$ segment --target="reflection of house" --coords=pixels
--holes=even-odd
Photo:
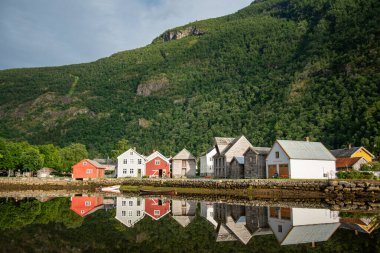
[[[158,178],[166,177],[170,177],[170,163],[169,159],[164,156],[160,153],[160,152],[156,151],[150,155],[146,158],[146,175],[150,177],[160,177]]]
[[[200,206],[201,210],[201,211],[200,215],[208,220],[214,227],[215,228],[217,227],[217,223],[214,218],[214,204],[211,203],[201,202]]]
[[[172,173],[173,177],[195,177],[196,175],[196,159],[188,150],[184,149],[172,158]]]
[[[131,148],[118,156],[117,161],[118,161],[117,166],[117,176],[118,178],[123,177],[141,177],[145,175],[145,166],[146,160],[145,156],[142,155],[137,152],[134,148]]]
[[[145,215],[144,210],[145,212],[145,201],[143,198],[137,197],[128,198],[122,197],[117,197],[116,206],[116,216],[115,218],[128,227],[132,227],[138,222],[143,219]]]
[[[192,201],[180,200],[172,200],[172,216],[182,227],[186,227],[188,225],[195,219],[196,213],[196,202]]]
[[[91,178],[103,178],[105,174],[105,166],[104,166],[93,160],[87,159],[85,159],[72,166],[72,178],[78,179]]]
[[[351,147],[351,145],[349,145],[348,148],[331,150],[331,153],[337,158],[347,158],[362,157],[369,162],[373,162],[371,161],[376,157],[366,149],[363,147]]]
[[[269,213],[268,223],[280,245],[286,245],[327,241],[340,226],[339,219],[339,213],[335,211],[331,211],[327,209],[317,209],[295,208],[282,208],[270,207],[268,211]]]
[[[92,213],[93,213],[98,210],[103,208],[103,197],[99,197],[93,196],[92,197],[86,196],[75,196],[71,198],[71,205],[70,209],[72,210],[79,215],[83,217]]]
[[[341,225],[340,228],[348,229],[353,230],[358,232],[370,234],[371,233],[377,228],[378,228],[380,224],[378,220],[374,217],[368,217],[364,218],[340,218]]]
[[[253,236],[271,234],[271,232],[268,228],[266,207],[237,206],[233,206],[225,204],[216,203],[214,206],[214,218],[218,224],[216,229],[217,231],[217,242],[228,241],[234,241],[238,240],[245,244],[247,244]]]
[[[352,170],[360,170],[361,166],[368,163],[363,157],[355,157],[351,158],[337,158],[336,163],[336,167],[337,171]]]
[[[204,156],[200,157],[200,175],[203,176],[214,176],[214,164],[213,157],[216,153],[216,150],[214,146],[213,148],[209,149]]]
[[[227,178],[231,176],[230,165],[231,160],[236,156],[242,156],[247,149],[252,146],[250,142],[243,136],[234,139],[232,138],[225,138],[215,137],[215,147],[217,152],[214,156],[215,177],[223,177]]]
[[[266,159],[267,174],[267,178],[271,178],[277,176],[281,178],[316,179],[320,179],[335,178],[336,169],[335,164],[336,159],[322,143],[318,142],[301,141],[277,140],[273,146]]]
[[[145,213],[155,220],[159,220],[160,219],[170,212],[170,202],[169,200],[153,199],[145,199]]]

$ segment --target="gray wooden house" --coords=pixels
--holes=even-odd
[[[266,178],[266,157],[270,151],[270,147],[249,147],[245,153],[243,154],[244,158],[244,174],[242,178]]]
[[[230,164],[230,178],[244,178],[244,166],[245,162],[244,160],[244,156],[235,156],[232,160]]]
[[[172,173],[173,177],[195,177],[196,175],[196,171],[197,167],[196,163],[196,159],[188,150],[184,149],[177,154],[177,155],[172,158]]]

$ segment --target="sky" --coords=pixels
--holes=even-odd
[[[152,40],[168,29],[183,25],[191,22],[230,14],[249,5],[254,0],[0,0],[0,69],[32,67],[55,66],[93,61],[110,55],[117,52],[141,47],[150,44]]]

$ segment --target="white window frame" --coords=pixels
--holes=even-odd
[[[126,206],[126,200],[122,200],[122,206]]]
[[[134,174],[134,168],[130,168],[129,172],[130,174]]]
[[[155,165],[160,165],[160,160],[158,159],[155,160]]]
[[[91,206],[91,201],[85,201],[85,206]]]
[[[121,213],[121,216],[125,217],[126,215],[126,211],[123,210]]]
[[[154,210],[154,215],[160,215],[160,210]]]
[[[133,206],[133,201],[129,201],[128,205],[129,203],[129,206]]]
[[[128,216],[131,217],[133,216],[133,211],[131,210],[128,211]]]
[[[123,159],[123,164],[128,164],[128,159]]]
[[[86,174],[92,174],[93,173],[93,169],[86,169]]]
[[[138,164],[141,165],[142,163],[142,159],[138,159]]]

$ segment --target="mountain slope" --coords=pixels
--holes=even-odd
[[[244,133],[257,146],[270,145],[277,138],[301,139],[307,135],[324,142],[330,147],[339,147],[350,142],[356,145],[363,144],[372,149],[380,146],[380,96],[379,17],[380,5],[378,1],[330,0],[311,1],[307,0],[269,0],[256,2],[232,15],[193,23],[165,32],[146,47],[118,53],[91,63],[49,68],[17,69],[0,71],[0,135],[7,138],[28,140],[34,143],[52,143],[65,145],[71,142],[80,142],[86,144],[92,152],[109,153],[116,141],[123,137],[146,152],[156,148],[169,155],[186,147],[198,154],[207,149],[214,136],[236,136]]]

